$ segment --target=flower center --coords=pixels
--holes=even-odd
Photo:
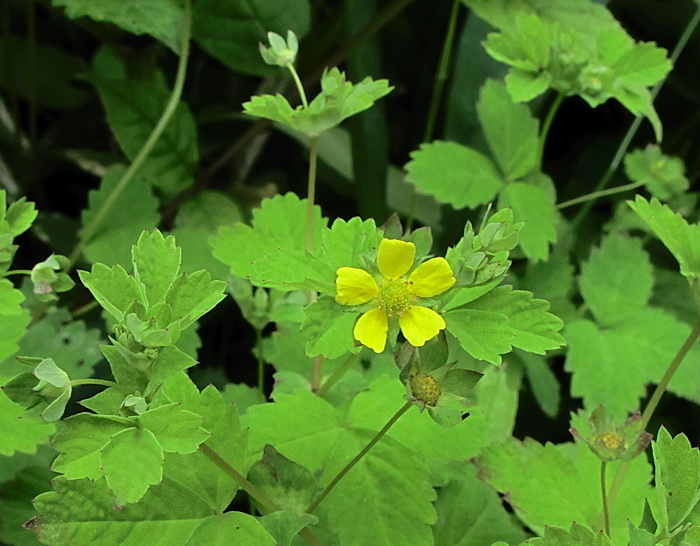
[[[616,434],[612,433],[604,433],[598,437],[598,441],[600,442],[608,448],[613,450],[617,449],[620,444],[622,440]]]
[[[416,296],[409,292],[407,282],[399,279],[390,281],[379,289],[379,293],[377,297],[379,301],[379,307],[383,309],[390,316],[402,315],[406,310],[410,309],[412,303],[416,300]]]
[[[409,382],[413,396],[418,400],[422,401],[426,406],[435,407],[441,394],[441,390],[440,383],[430,375],[422,373],[418,373],[409,377]]]

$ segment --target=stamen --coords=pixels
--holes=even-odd
[[[408,289],[407,282],[399,279],[389,282],[381,287],[378,295],[379,305],[386,312],[388,316],[402,316],[404,312],[411,308],[412,303],[416,300],[416,296],[410,293]]]

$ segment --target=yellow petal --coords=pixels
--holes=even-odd
[[[400,240],[390,239],[383,239],[380,243],[377,256],[377,264],[382,275],[388,279],[392,280],[397,279],[405,275],[412,266],[415,258],[416,248],[413,243]]]
[[[341,304],[346,305],[360,305],[368,302],[378,294],[379,289],[377,284],[373,277],[367,272],[358,268],[342,267],[337,270],[336,286],[337,290],[336,301]]]
[[[431,297],[444,292],[453,286],[456,280],[450,267],[447,261],[441,257],[437,257],[429,260],[423,263],[410,274],[408,287],[410,292],[420,297]]]
[[[433,338],[442,330],[446,327],[445,321],[438,313],[431,309],[419,306],[413,306],[404,313],[399,319],[400,328],[408,342],[415,347],[423,346],[425,342]]]
[[[384,349],[386,344],[388,329],[388,321],[386,313],[381,309],[377,308],[364,313],[357,322],[354,328],[354,337],[364,345],[372,349],[377,353],[381,353]]]

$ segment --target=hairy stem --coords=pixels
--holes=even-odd
[[[632,140],[636,133],[644,117],[639,114],[630,126],[606,172],[597,185],[593,193],[596,193],[604,188],[610,180],[622,161]],[[682,52],[691,36],[700,22],[700,5],[686,27],[671,55],[670,60],[674,64]],[[572,231],[578,226],[591,208],[593,201],[587,201],[572,221],[570,228]],[[651,91],[651,100],[652,104],[666,80],[667,75],[653,87]]]
[[[68,270],[72,267],[79,258],[85,246],[93,237],[105,219],[108,213],[131,180],[147,158],[170,121],[179,102],[184,85],[189,55],[189,45],[191,33],[191,0],[185,0],[185,13],[178,69],[173,89],[163,112],[152,132],[134,159],[102,206],[97,212],[91,223],[85,228],[79,241],[70,256]]]
[[[606,477],[607,461],[601,461],[600,479],[601,491],[602,504],[603,508],[604,522],[604,531],[609,538],[611,536],[609,511],[608,502],[606,482]]]
[[[407,401],[389,420],[384,426],[356,456],[349,462],[339,472],[323,490],[313,503],[307,508],[306,512],[311,513],[315,510],[338,483],[372,448],[388,431],[398,420],[401,416],[409,410],[413,404]]]
[[[556,208],[559,210],[581,203],[593,200],[610,195],[612,195],[632,190],[644,185],[642,181],[632,183],[616,187],[587,194],[558,204]]]

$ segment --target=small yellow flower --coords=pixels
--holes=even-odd
[[[377,266],[383,278],[378,282],[369,272],[357,268],[342,267],[337,270],[336,286],[337,290],[336,301],[343,305],[356,306],[375,300],[378,306],[361,315],[354,328],[354,338],[379,354],[385,349],[389,318],[398,317],[400,329],[409,343],[415,346],[422,346],[446,327],[444,319],[434,310],[415,304],[418,298],[429,298],[444,292],[453,286],[456,280],[448,263],[443,257],[433,258],[420,265],[406,278],[415,260],[416,248],[414,243],[391,239],[383,239],[380,243],[377,255]]]

